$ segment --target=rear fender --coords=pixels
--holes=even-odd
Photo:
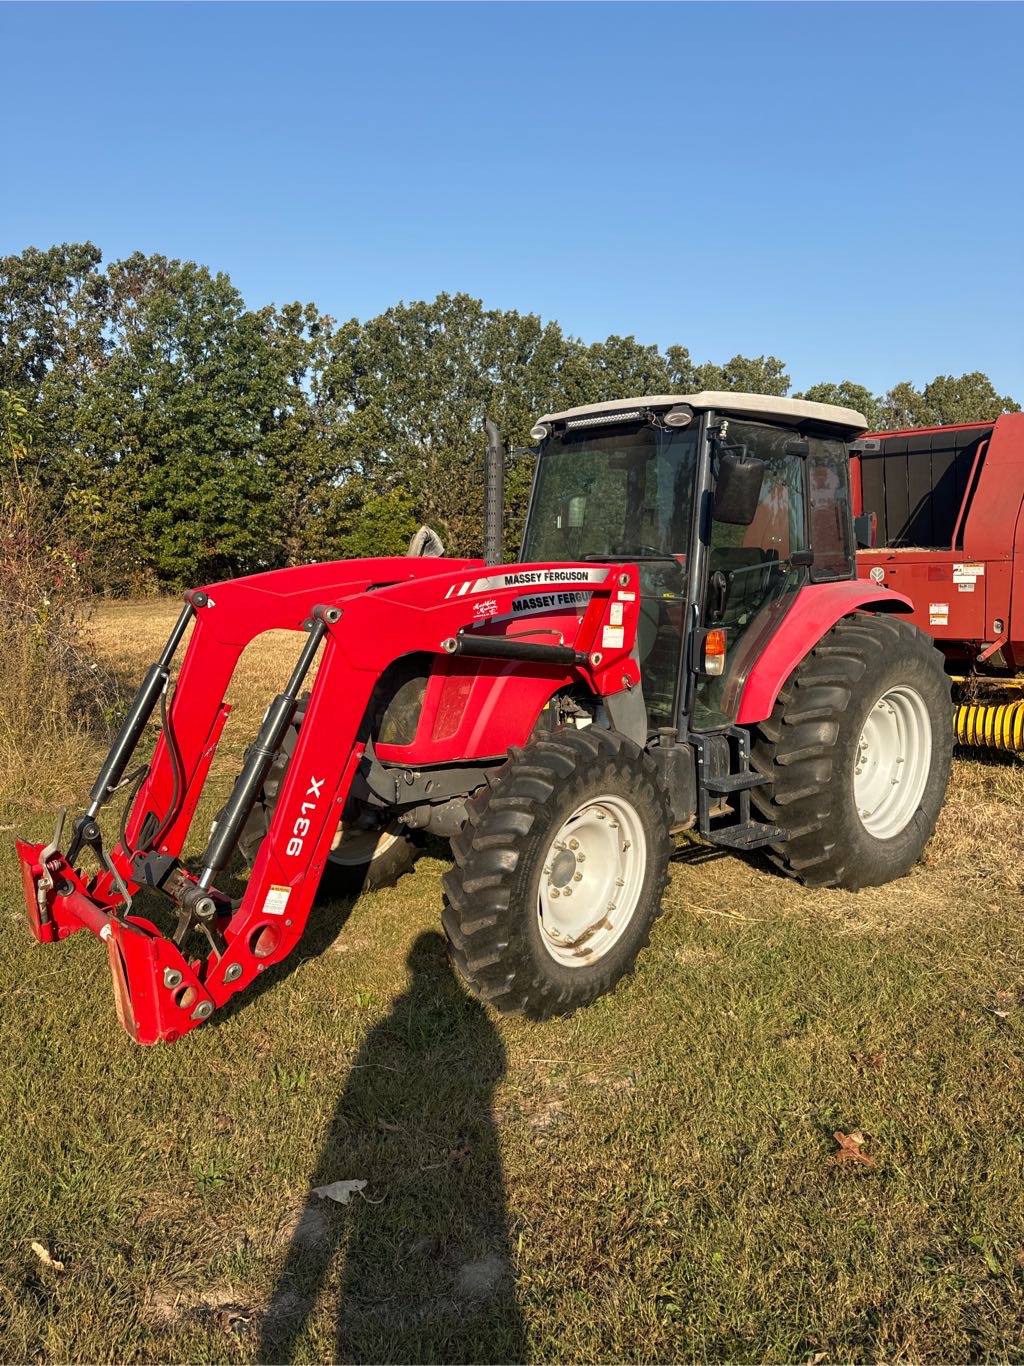
[[[738,724],[749,725],[766,720],[771,714],[781,688],[796,667],[840,619],[856,611],[911,613],[914,605],[908,597],[890,590],[881,592],[872,584],[854,580],[827,584],[809,585],[802,588],[773,635],[750,669],[743,687],[737,717]]]

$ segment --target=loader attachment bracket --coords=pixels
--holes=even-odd
[[[173,1041],[213,1013],[214,1001],[197,976],[196,965],[186,961],[178,947],[145,918],[118,914],[116,905],[105,902],[94,881],[88,881],[60,855],[48,853],[49,846],[29,844],[18,839],[16,845],[25,889],[27,918],[31,933],[41,943],[55,943],[84,928],[100,938],[107,948],[118,1018],[131,1037],[140,1044]]]

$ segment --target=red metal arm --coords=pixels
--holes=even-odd
[[[172,1040],[194,1027],[270,965],[284,958],[302,934],[328,852],[365,747],[359,733],[375,684],[392,660],[410,652],[444,656],[445,643],[465,630],[535,639],[538,624],[515,610],[525,593],[586,591],[592,595],[581,613],[563,613],[559,619],[565,642],[586,657],[586,665],[514,664],[519,680],[533,680],[538,704],[576,676],[597,693],[607,696],[639,683],[639,671],[632,657],[639,606],[638,572],[633,566],[547,565],[487,568],[476,561],[409,560],[405,557],[306,567],[212,585],[197,616],[168,715],[181,764],[177,791],[167,740],[162,736],[127,823],[128,850],[116,846],[110,859],[132,896],[138,891],[131,854],[147,828],[156,830],[173,817],[157,852],[175,858],[180,854],[226,718],[224,695],[243,650],[258,634],[275,629],[301,630],[316,602],[341,608],[340,619],[327,627],[321,663],[270,826],[237,911],[218,915],[214,928],[224,950],[190,962],[150,921],[125,909],[115,878],[106,870],[87,880],[56,853],[43,862],[44,846],[19,843],[30,926],[40,942],[52,942],[84,927],[107,942],[119,1015],[138,1043]],[[502,754],[509,743],[507,720],[497,715],[473,743],[485,753]],[[530,726],[520,717],[515,742],[525,742]]]

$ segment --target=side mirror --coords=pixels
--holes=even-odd
[[[714,499],[714,520],[724,523],[745,526],[752,522],[757,510],[766,468],[765,461],[728,449],[721,453]]]
[[[877,514],[869,511],[854,518],[854,534],[857,548],[869,549],[875,547],[877,536]]]

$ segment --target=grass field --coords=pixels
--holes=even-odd
[[[633,978],[578,1018],[541,1025],[494,1017],[468,999],[450,977],[439,932],[441,847],[395,889],[319,909],[300,953],[216,1019],[175,1046],[140,1050],[118,1029],[103,948],[85,934],[50,950],[34,945],[21,925],[20,886],[9,832],[0,849],[3,902],[0,1112],[0,1353],[5,1361],[907,1361],[1024,1359],[1024,959],[1022,947],[1024,768],[1014,761],[959,760],[938,834],[911,878],[860,894],[807,891],[754,864],[682,843],[664,914]],[[210,797],[195,826],[196,845],[294,651],[294,637],[282,653],[272,640],[247,659]],[[132,681],[167,633],[176,603],[104,608],[90,627],[98,655]],[[8,799],[2,820],[36,839],[50,833],[50,801],[86,790],[91,774],[52,772]],[[368,1183],[346,1206],[312,1196],[311,1188],[342,1179]],[[864,1160],[842,1160],[836,1133],[859,1135]],[[43,1264],[31,1242],[44,1246],[64,1270]]]

